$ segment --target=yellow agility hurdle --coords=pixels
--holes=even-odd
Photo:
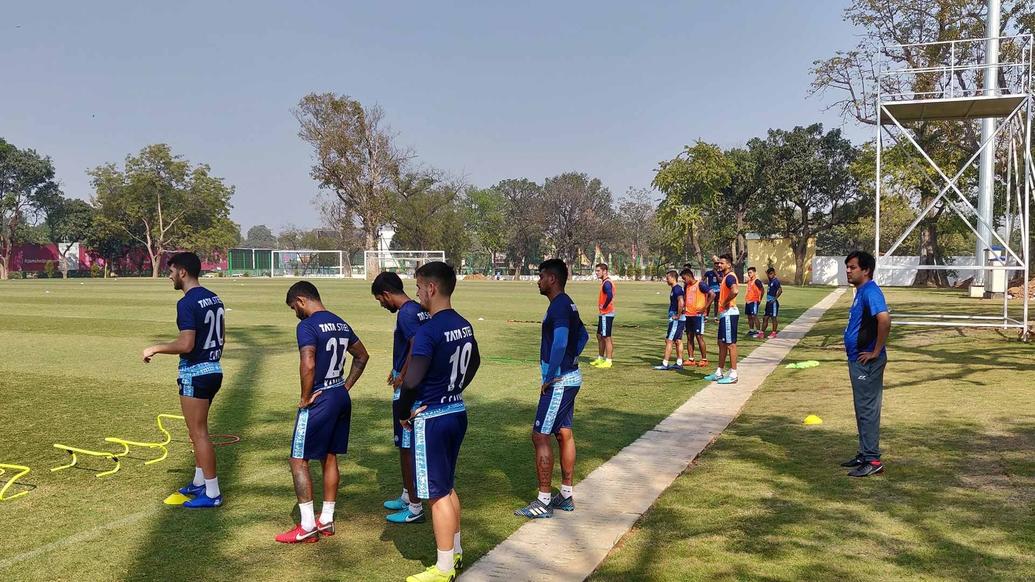
[[[4,501],[16,498],[26,494],[29,492],[28,490],[20,492],[10,496],[5,496],[8,489],[14,484],[16,480],[24,476],[30,472],[30,467],[10,464],[0,464],[0,474],[2,474],[8,469],[12,470],[17,472],[0,488],[0,501]]]
[[[119,471],[122,466],[118,457],[115,453],[104,451],[94,451],[70,446],[62,444],[54,444],[53,447],[64,451],[71,455],[71,463],[50,469],[54,472],[70,468],[77,465],[78,461],[77,454],[101,457],[107,458],[115,464],[114,469],[99,473],[95,476],[101,477],[113,474]]]
[[[184,420],[184,416],[169,414],[159,414],[156,418],[156,423],[158,428],[165,436],[164,440],[160,442],[148,442],[134,441],[113,437],[106,437],[104,441],[117,444],[123,447],[122,451],[114,454],[121,456],[128,455],[131,446],[146,448],[159,449],[162,455],[157,458],[145,461],[144,465],[149,465],[164,460],[168,455],[167,445],[172,441],[172,436],[162,424],[163,418],[172,419]]]

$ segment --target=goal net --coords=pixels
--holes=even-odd
[[[233,277],[247,276],[252,277],[270,277],[273,250],[269,249],[237,248],[230,248],[228,252],[228,262],[227,275]]]
[[[273,250],[272,255],[271,277],[324,277],[339,278],[344,277],[344,264],[342,251],[305,250]]]
[[[445,251],[421,251],[405,250],[373,251],[367,250],[364,254],[364,265],[368,273],[377,273],[387,271],[394,272],[402,276],[413,277],[417,269],[425,263],[437,261],[445,262]]]

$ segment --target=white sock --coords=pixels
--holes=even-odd
[[[453,554],[462,554],[461,539],[461,535],[459,531],[454,534],[454,543]]]
[[[676,365],[678,366],[682,366],[683,362],[682,358],[678,358],[676,361]]]
[[[669,361],[666,359],[662,361],[662,365],[667,367],[669,365]]]
[[[715,372],[715,375],[719,377],[722,377],[723,375],[723,369],[720,367],[718,367]]]
[[[438,556],[436,566],[442,572],[450,572],[454,570],[453,559],[454,549],[450,549],[446,550],[437,550],[437,554]]]
[[[416,515],[420,514],[423,509],[422,503],[419,502],[415,503],[408,503],[408,509],[412,515]]]
[[[322,505],[320,519],[320,523],[327,524],[333,522],[334,518],[335,504],[337,504],[333,501],[324,501]]]
[[[221,492],[218,483],[218,478],[214,478],[212,479],[204,479],[204,484],[206,488],[206,495],[210,498],[214,498],[219,496]]]
[[[731,371],[730,369],[729,377],[733,379],[735,379],[738,377],[736,369],[732,369]]]
[[[205,484],[205,481],[203,471],[200,467],[196,467],[194,477],[192,483],[195,486],[200,486]]]
[[[550,492],[538,492],[538,499],[544,504],[549,506],[552,496]]]
[[[612,359],[610,358],[606,358],[606,362],[611,363],[612,361]]]
[[[300,503],[298,504],[301,516],[301,527],[308,532],[316,527],[314,511],[314,504],[311,500],[310,502]]]
[[[560,485],[560,491],[562,498],[567,499],[572,497],[573,493],[573,486],[567,485]]]
[[[402,491],[401,497],[404,502],[408,504],[412,503],[408,490],[404,487]]]

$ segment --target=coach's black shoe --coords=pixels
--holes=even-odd
[[[840,463],[840,467],[851,468],[862,466],[864,462],[863,458],[861,454],[857,454],[854,458]]]
[[[873,460],[865,463],[849,472],[847,476],[854,477],[867,477],[876,474],[882,473],[884,469],[882,462],[878,460]]]

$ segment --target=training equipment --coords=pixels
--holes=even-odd
[[[159,462],[167,458],[168,454],[167,446],[172,440],[171,434],[166,429],[162,423],[163,418],[170,419],[184,420],[184,416],[169,414],[159,414],[156,418],[156,423],[159,431],[166,435],[162,442],[141,442],[112,437],[108,437],[103,440],[120,445],[124,447],[123,451],[115,454],[119,456],[124,456],[128,454],[130,446],[150,448],[158,448],[162,453],[160,457],[146,461],[144,464],[148,465]]]
[[[408,508],[408,504],[401,496],[387,501],[383,503],[384,508],[393,511],[398,511],[403,510]]]
[[[273,250],[272,255],[271,277],[324,278],[341,278],[345,276],[343,251],[295,250]]]
[[[95,476],[99,478],[113,474],[119,471],[121,467],[120,459],[114,453],[106,451],[96,451],[84,449],[56,443],[52,446],[64,451],[71,455],[71,463],[50,469],[54,472],[70,468],[77,465],[78,461],[78,454],[101,457],[107,458],[115,464],[114,468],[110,470],[99,473]]]
[[[227,275],[233,277],[247,276],[252,277],[270,277],[272,272],[272,249],[230,248],[227,253],[228,262]]]
[[[552,497],[550,505],[551,508],[566,511],[572,511],[575,509],[574,496],[565,498],[559,493]]]
[[[195,496],[200,494],[206,491],[206,487],[205,484],[198,485],[194,485],[192,482],[178,490],[178,493],[185,496]]]
[[[786,365],[785,368],[792,369],[805,369],[819,366],[820,362],[813,360],[806,360],[808,361],[797,362],[791,363]]]
[[[822,419],[815,415],[809,415],[803,420],[803,424],[808,425],[818,425],[823,423]]]
[[[14,485],[16,480],[26,475],[30,472],[30,468],[25,466],[9,464],[0,464],[0,474],[4,474],[6,470],[16,471],[0,489],[0,501],[10,500],[27,494],[28,490],[22,491],[13,495],[5,497],[7,490]]]
[[[171,494],[162,501],[166,505],[177,506],[181,506],[192,498],[179,492]],[[204,487],[205,486],[201,486],[203,491]]]
[[[335,533],[335,528],[333,521],[323,524],[318,517],[316,520],[316,528],[318,532],[321,536],[333,536]]]
[[[553,510],[551,506],[545,504],[537,498],[524,507],[515,511],[513,514],[531,519],[552,518],[553,514]]]
[[[445,251],[392,250],[369,250],[364,252],[364,266],[370,275],[386,271],[394,272],[402,276],[414,277],[417,269],[425,263],[438,261],[445,262]]]
[[[724,385],[734,384],[738,382],[738,377],[726,376],[717,380],[717,384]]]

